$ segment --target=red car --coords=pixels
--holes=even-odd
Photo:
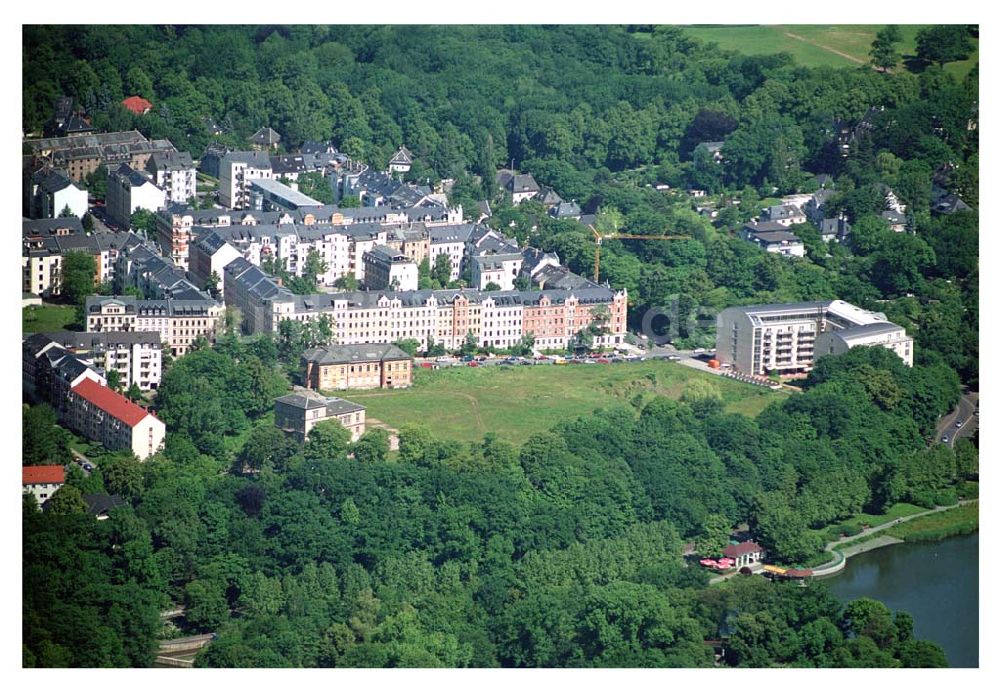
[[[598,358],[597,361],[599,363],[606,364],[611,363],[609,362],[611,361],[606,358]]]
[[[471,361],[467,363],[468,368],[469,367],[479,367],[479,363],[476,361]]]

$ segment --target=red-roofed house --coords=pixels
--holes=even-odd
[[[70,390],[66,405],[64,421],[68,426],[91,439],[98,441],[111,450],[129,449],[142,461],[159,451],[165,437],[164,423],[141,407],[105,386],[96,383],[89,379],[85,379]]]
[[[22,466],[22,485],[24,494],[33,494],[40,505],[46,501],[64,484],[65,478],[64,468],[60,465],[46,465],[42,466]]]
[[[122,105],[127,109],[137,115],[143,115],[149,112],[153,106],[151,102],[139,96],[131,96],[122,101]]]
[[[751,541],[747,541],[738,544],[729,546],[722,551],[724,556],[735,560],[735,567],[738,569],[745,566],[760,562],[763,554],[763,549],[755,542]]]

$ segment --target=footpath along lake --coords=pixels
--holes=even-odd
[[[819,584],[827,584],[836,597],[846,602],[865,596],[881,601],[894,611],[903,609],[914,617],[914,631],[917,638],[933,641],[943,647],[951,667],[978,667],[979,623],[979,538],[978,533],[950,538],[938,542],[898,544],[850,557],[845,571]]]

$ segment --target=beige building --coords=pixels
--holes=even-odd
[[[881,345],[897,352],[907,365],[912,365],[913,342],[898,325],[888,322],[884,314],[868,311],[840,300],[734,307],[725,309],[717,315],[716,358],[722,363],[728,363],[741,372],[758,375],[803,373],[811,369],[816,358],[824,354],[844,352],[854,345]]]
[[[306,440],[310,431],[319,423],[329,421],[338,421],[350,432],[352,441],[357,441],[365,432],[365,407],[337,398],[325,397],[313,391],[306,390],[286,395],[275,399],[275,423],[278,428],[283,430],[301,442]]]
[[[87,321],[86,332],[130,331],[147,332],[158,332],[163,346],[175,357],[183,356],[198,337],[203,337],[212,342],[221,328],[226,306],[214,300],[139,300],[130,296],[90,296],[86,302]]]
[[[412,385],[412,357],[396,346],[389,344],[357,344],[331,346],[309,349],[304,352],[302,358],[306,388],[311,389],[330,390],[384,388],[402,388]]]
[[[81,181],[104,165],[115,166],[124,162],[134,169],[143,169],[152,155],[157,152],[177,152],[170,140],[163,139],[149,140],[137,131],[87,134],[79,136],[26,140],[25,144],[29,147],[36,158],[49,161],[56,168],[66,170],[74,181]]]
[[[145,460],[160,450],[165,438],[165,425],[159,419],[125,397],[90,379],[83,379],[70,390],[62,420],[68,427],[90,439],[101,442],[108,449],[114,451],[128,449],[141,460]]]

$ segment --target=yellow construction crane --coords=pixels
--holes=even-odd
[[[614,239],[658,240],[677,240],[690,239],[690,236],[677,235],[673,236],[661,235],[640,235],[626,234],[615,232],[608,234],[602,236],[593,226],[589,227],[595,236],[596,244],[594,274],[594,282],[599,284],[600,251],[603,240]]]

